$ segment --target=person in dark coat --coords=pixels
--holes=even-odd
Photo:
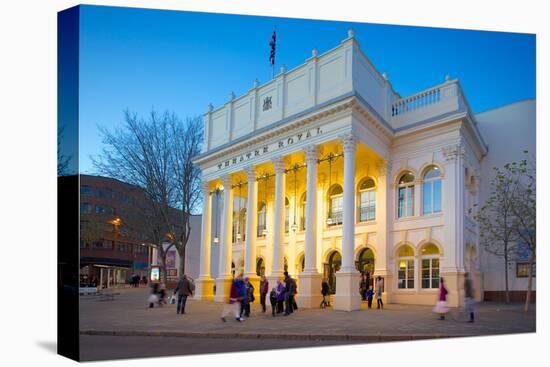
[[[254,294],[254,288],[252,284],[250,282],[248,277],[244,278],[244,285],[243,306],[241,312],[241,317],[243,316],[248,318],[249,316],[250,318],[250,308],[251,310],[250,304],[254,302],[255,299]]]
[[[267,294],[269,291],[269,283],[266,279],[262,274],[260,282],[260,301],[262,308],[262,312],[266,313],[266,298]]]
[[[320,305],[320,308],[324,308],[328,306],[330,306],[330,304],[328,300],[329,290],[329,285],[326,278],[324,278],[321,285],[321,291],[323,298]]]
[[[368,305],[369,310],[372,306],[372,303],[374,294],[373,287],[371,286],[369,286],[369,288],[366,293],[366,297],[368,304]]]
[[[193,292],[191,283],[185,274],[183,274],[176,287],[173,294],[176,295],[178,292],[177,309],[177,314],[185,314],[185,308],[187,297],[192,295]]]
[[[296,288],[296,284],[294,280],[289,276],[288,272],[284,272],[285,280],[285,316],[289,315],[289,314],[293,313],[294,307],[294,297]]]

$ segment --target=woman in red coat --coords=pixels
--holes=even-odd
[[[444,281],[443,278],[440,278],[440,285],[439,289],[438,300],[433,310],[433,312],[437,313],[440,315],[439,320],[444,320],[445,319],[445,315],[449,310],[447,306],[446,305],[446,297],[448,292],[444,285]]]

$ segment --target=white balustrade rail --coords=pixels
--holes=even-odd
[[[442,98],[441,87],[436,87],[399,100],[393,103],[391,109],[391,115],[392,117],[404,114],[405,113],[417,110],[427,106],[435,104],[440,102]]]

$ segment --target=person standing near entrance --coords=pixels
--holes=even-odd
[[[367,283],[366,276],[367,275],[363,274],[361,276],[360,288],[360,292],[361,298],[363,301],[366,300]]]
[[[285,287],[281,280],[277,280],[277,286],[276,290],[277,294],[277,314],[281,313],[283,312],[285,296]]]
[[[176,287],[174,291],[174,297],[178,292],[177,309],[177,314],[185,314],[185,308],[187,297],[192,295],[192,287],[191,283],[185,274],[183,274]]]
[[[381,276],[378,276],[377,278],[376,287],[377,307],[377,309],[383,309],[382,294],[383,292],[384,282]]]
[[[294,303],[294,297],[296,284],[295,284],[293,279],[289,276],[288,272],[284,272],[285,280],[285,311],[284,315],[286,316],[292,313],[293,313]]]
[[[372,306],[373,294],[374,296],[373,287],[371,286],[369,286],[369,288],[366,293],[366,298],[368,303],[368,307],[370,310]]]
[[[321,291],[323,298],[320,305],[320,308],[324,308],[328,306],[330,306],[330,304],[328,300],[329,290],[329,285],[326,278],[323,278],[323,280],[321,286]]]
[[[464,305],[465,309],[469,314],[469,322],[472,323],[474,322],[474,290],[472,286],[472,282],[469,276],[469,273],[465,272],[464,285],[464,290],[465,294]]]
[[[264,275],[261,276],[260,285],[260,301],[262,308],[262,312],[265,313],[266,311],[266,297],[269,290],[269,283],[266,279]]]

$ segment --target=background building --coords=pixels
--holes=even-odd
[[[104,287],[127,283],[133,274],[147,277],[149,266],[150,248],[144,245],[144,236],[139,230],[140,224],[136,216],[130,215],[134,201],[142,197],[142,193],[140,189],[115,179],[97,176],[80,175],[80,277],[81,283],[89,283],[93,282]]]

